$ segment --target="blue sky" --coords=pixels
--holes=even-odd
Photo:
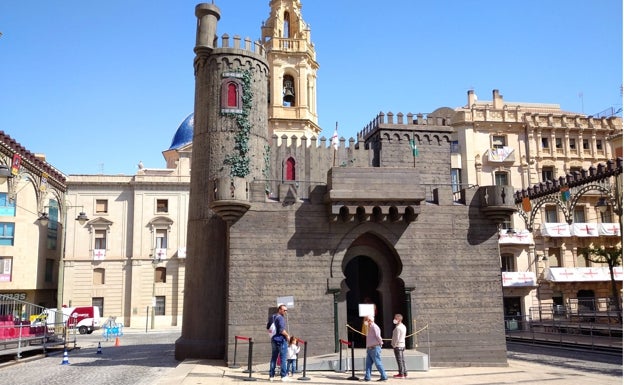
[[[466,92],[472,88],[481,100],[492,100],[492,90],[497,88],[508,102],[559,103],[564,110],[595,114],[608,108],[622,108],[622,2],[618,0],[432,1],[398,0],[383,2],[368,0],[302,0],[304,20],[309,23],[319,65],[317,89],[319,123],[326,138],[331,136],[337,121],[340,137],[353,137],[380,112],[427,113],[441,107],[458,107],[467,104]],[[0,128],[34,153],[46,153],[48,162],[65,174],[135,174],[139,160],[148,168],[165,168],[162,152],[168,148],[179,124],[193,111],[194,88],[192,67],[195,26],[194,8],[198,1],[180,0],[111,0],[99,2],[80,0],[46,1],[1,0],[0,9]],[[259,39],[261,23],[269,16],[269,0],[215,0],[222,16],[216,32]]]

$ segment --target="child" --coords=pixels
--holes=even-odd
[[[297,369],[296,366],[297,356],[301,348],[298,345],[298,340],[295,336],[291,336],[289,341],[287,353],[287,373],[290,373],[290,376],[293,376]]]

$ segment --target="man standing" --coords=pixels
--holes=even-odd
[[[286,330],[286,322],[284,318],[288,308],[283,304],[278,304],[278,312],[269,318],[267,325],[267,329],[269,329],[272,323],[275,323],[276,331],[275,335],[271,339],[272,353],[269,370],[269,380],[272,381],[274,380],[276,366],[278,355],[280,356],[280,373],[282,381],[289,381],[287,374],[287,356],[289,336]]]
[[[368,324],[368,332],[366,336],[366,365],[364,381],[371,381],[372,364],[374,363],[381,376],[381,378],[377,381],[386,381],[387,377],[381,359],[381,349],[383,342],[381,335],[380,328],[374,322],[374,316],[370,315],[365,318],[365,320]]]
[[[395,356],[397,363],[399,374],[392,376],[395,378],[407,378],[407,373],[404,355],[405,346],[406,330],[406,326],[402,322],[403,318],[401,314],[395,314],[393,322],[396,325],[393,331],[391,345],[393,348]]]

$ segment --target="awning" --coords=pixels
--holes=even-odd
[[[513,244],[534,245],[533,234],[527,230],[501,229],[499,235],[499,244]]]
[[[558,282],[593,282],[610,281],[611,279],[610,273],[608,267],[579,267],[577,268],[548,268],[545,272],[545,278],[547,281]],[[622,281],[622,267],[614,267],[614,278],[618,281]]]
[[[502,279],[503,287],[532,287],[536,286],[536,276],[534,272],[502,272]]]

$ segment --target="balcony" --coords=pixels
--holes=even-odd
[[[534,272],[502,272],[502,279],[503,287],[537,287],[537,281],[536,276]]]
[[[502,147],[490,149],[486,151],[483,157],[486,162],[496,164],[513,164],[515,161],[515,153],[513,148],[506,146]]]
[[[545,280],[553,282],[607,282],[611,281],[610,271],[608,267],[579,267],[575,268],[563,267],[552,267],[547,269],[544,274]],[[617,281],[622,281],[622,267],[614,267],[614,279]]]
[[[330,205],[330,219],[333,223],[337,221],[348,222],[356,221],[387,222],[396,222],[403,221],[408,223],[414,221],[420,213],[420,203],[425,200],[425,191],[420,183],[420,176],[418,170],[411,168],[360,168],[334,167],[328,173],[328,185],[325,200]]]
[[[621,236],[621,231],[619,223],[589,223],[574,223],[570,225],[566,223],[542,223],[540,227],[542,236],[549,237],[588,237],[611,236]]]
[[[533,245],[534,243],[533,235],[530,231],[526,230],[505,229],[501,229],[499,233],[499,245],[515,245],[513,244],[521,245]]]

